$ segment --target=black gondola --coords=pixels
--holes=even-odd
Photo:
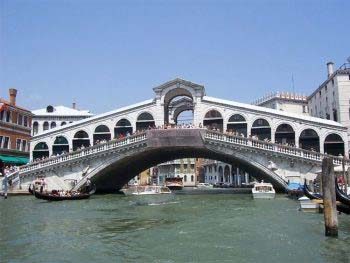
[[[311,192],[306,183],[306,179],[304,182],[304,190],[303,188],[305,196],[312,200],[313,199],[322,199],[322,196],[320,194]]]
[[[42,193],[35,191],[34,190],[34,194],[36,198],[49,201],[55,201],[74,200],[78,200],[87,199],[92,195],[89,193],[78,193],[65,196],[62,196],[57,193]]]
[[[336,181],[335,185],[336,199],[342,203],[348,206],[350,206],[350,197],[343,192],[339,187],[338,183]]]

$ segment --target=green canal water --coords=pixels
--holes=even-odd
[[[88,200],[61,202],[50,202],[35,200],[32,196],[20,197],[11,197],[6,200],[0,198],[0,262],[180,262],[345,262],[350,262],[350,216],[339,215],[339,239],[324,237],[323,215],[299,212],[297,201],[290,200],[281,195],[274,200],[253,200],[250,195],[239,195],[221,194],[219,195],[177,195],[169,200],[140,200],[119,195],[97,195]]]

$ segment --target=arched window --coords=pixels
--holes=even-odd
[[[244,135],[245,138],[247,135],[247,124],[246,120],[242,115],[238,114],[233,114],[229,119],[227,125],[227,131],[230,132],[231,132],[236,135]]]
[[[56,127],[56,122],[51,122],[50,128],[52,129]]]
[[[102,141],[109,141],[111,138],[111,134],[109,128],[105,125],[99,125],[95,130],[93,136],[93,138],[94,144],[98,143]]]
[[[58,155],[66,153],[70,152],[69,151],[69,144],[67,139],[63,136],[57,136],[55,139],[55,140],[52,147],[52,151],[53,155]]]
[[[320,150],[320,144],[319,137],[316,131],[312,129],[306,129],[302,131],[299,138],[299,147],[306,150],[315,151],[319,152]]]
[[[256,136],[259,140],[270,140],[271,138],[271,128],[267,120],[263,119],[258,119],[254,121],[254,122],[251,129],[251,134],[252,136]]]
[[[45,131],[49,129],[49,124],[46,120],[43,125],[43,130]]]
[[[66,122],[64,120],[61,124],[61,126],[67,125],[66,124]]]
[[[81,130],[77,132],[76,132],[73,139],[73,151],[78,150],[82,148],[85,148],[90,146],[90,141],[89,136],[86,131]]]
[[[131,123],[126,119],[122,119],[117,122],[115,127],[114,130],[114,138],[124,137],[133,133],[133,129]]]
[[[39,143],[35,145],[34,149],[32,155],[33,153],[33,161],[36,161],[38,159],[49,157],[49,150],[48,145],[44,142],[39,142]]]
[[[187,175],[184,175],[184,182],[187,182]]]
[[[213,129],[221,131],[223,130],[223,119],[221,113],[216,110],[209,110],[205,115],[203,122],[204,127],[206,127],[210,129]]]
[[[325,138],[324,145],[324,152],[328,154],[336,156],[340,155],[344,156],[344,142],[342,138],[337,134],[330,134]]]
[[[36,122],[33,122],[33,135],[36,135],[37,134],[39,130],[39,126],[38,122],[34,121]]]
[[[294,146],[295,144],[295,134],[294,130],[291,125],[287,124],[281,124],[277,127],[275,135],[275,142],[278,143],[283,144],[287,144],[290,146]]]
[[[154,118],[153,117],[150,113],[144,112],[139,115],[136,122],[136,130],[139,131],[146,130],[155,126]]]

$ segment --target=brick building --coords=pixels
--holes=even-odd
[[[28,110],[23,108],[16,105],[16,101],[17,89],[9,89],[9,101],[5,100],[4,98],[0,98],[0,159],[7,165],[21,165],[25,164],[29,162],[29,142],[31,138],[31,129],[32,113]]]

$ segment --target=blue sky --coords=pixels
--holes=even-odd
[[[350,1],[314,1],[134,1],[80,0],[0,0],[0,96],[7,98],[7,91],[10,86],[19,89],[18,104],[34,110],[49,105],[70,105],[74,99],[80,108],[88,109],[95,113],[100,113],[145,100],[153,97],[153,87],[176,77],[180,77],[206,86],[206,95],[249,103],[271,91],[292,91],[292,73],[294,77],[296,92],[310,94],[326,77],[326,61],[335,61],[337,67],[344,63],[350,54],[350,41],[348,23]]]

